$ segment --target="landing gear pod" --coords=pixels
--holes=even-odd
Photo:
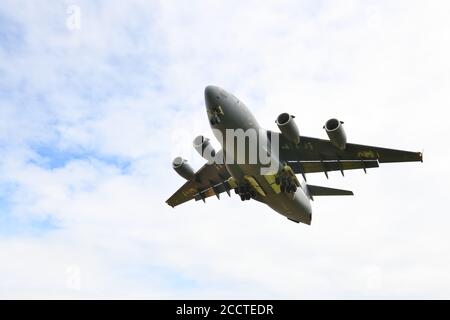
[[[298,144],[300,141],[299,131],[297,126],[294,120],[295,116],[291,115],[287,113],[283,113],[278,116],[276,121],[275,121],[283,136],[293,143]]]
[[[340,121],[335,118],[333,118],[328,120],[325,124],[324,128],[332,144],[338,148],[338,149],[343,150],[346,148],[346,143],[347,141],[346,134],[342,125],[344,122]]]
[[[181,157],[177,157],[173,160],[172,165],[173,169],[182,177],[187,180],[193,180],[195,179],[195,175],[194,171],[191,166],[187,163],[187,160],[186,160]]]

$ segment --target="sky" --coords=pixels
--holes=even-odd
[[[450,154],[446,143],[449,136],[448,111],[450,104],[450,3],[446,1],[252,1],[62,1],[3,1],[0,7],[0,298],[125,299],[289,299],[450,298],[450,219],[447,200]],[[424,163],[388,164],[364,172],[330,173],[330,180],[320,174],[310,174],[308,183],[353,190],[355,197],[325,197],[314,200],[312,226],[292,223],[263,204],[250,201],[243,203],[236,196],[191,203],[172,209],[164,201],[185,182],[171,169],[171,160],[180,154],[198,169],[204,162],[192,147],[192,139],[199,134],[212,138],[205,111],[203,89],[210,84],[221,86],[243,100],[264,128],[276,130],[275,119],[282,112],[294,113],[301,135],[325,138],[323,123],[334,116],[345,122],[348,141],[414,151],[424,151]]]

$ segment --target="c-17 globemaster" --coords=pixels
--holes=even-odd
[[[231,94],[216,86],[207,86],[204,91],[207,116],[214,134],[221,144],[222,149],[216,153],[206,137],[199,136],[194,139],[194,147],[208,162],[196,172],[180,156],[174,159],[172,165],[175,171],[188,181],[165,202],[173,207],[193,199],[205,201],[206,198],[226,192],[229,196],[232,189],[239,195],[242,201],[253,199],[266,204],[274,210],[297,223],[311,224],[312,214],[310,200],[317,196],[354,195],[351,191],[330,188],[306,184],[306,173],[323,172],[328,177],[329,171],[340,171],[344,177],[344,170],[376,168],[380,163],[422,161],[422,152],[414,152],[348,143],[342,122],[334,118],[327,121],[324,126],[329,139],[325,140],[300,135],[292,114],[281,113],[276,120],[280,133],[261,128],[255,118],[244,103]],[[296,174],[301,174],[303,178],[299,180]]]

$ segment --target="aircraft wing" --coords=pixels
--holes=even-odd
[[[218,198],[220,193],[227,192],[230,196],[230,190],[235,188],[236,184],[223,164],[206,164],[195,173],[195,180],[188,181],[169,198],[166,202],[170,206],[174,207],[190,200],[195,199],[196,201],[201,200],[205,201],[205,198],[216,195]]]
[[[300,142],[297,146],[279,134],[280,152],[280,159],[286,161],[291,166],[295,173],[300,173],[325,172],[326,175],[328,171],[341,171],[355,169],[364,169],[378,167],[378,163],[422,161],[422,153],[398,150],[379,147],[356,144],[347,143],[344,151],[337,148],[328,140],[302,136],[301,135]]]

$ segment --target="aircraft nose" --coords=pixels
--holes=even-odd
[[[215,86],[207,86],[205,89],[205,102],[208,116],[211,126],[216,126],[222,122],[224,115],[226,111],[226,105],[225,101],[227,97],[227,93],[219,87]]]
[[[212,85],[205,87],[205,93],[204,91],[206,106],[209,108],[214,108],[217,104],[217,99],[218,101],[220,97],[219,94],[220,89],[216,86],[210,86]]]

